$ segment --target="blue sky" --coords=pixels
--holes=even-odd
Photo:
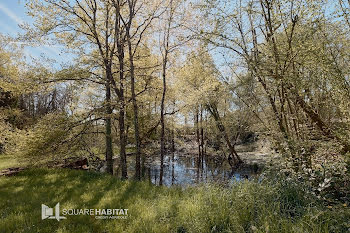
[[[18,25],[22,23],[27,23],[31,24],[34,20],[32,18],[26,15],[25,0],[0,0],[0,33],[5,35],[9,35],[13,37],[17,37],[18,33],[23,33],[23,30]],[[42,55],[47,57],[57,59],[55,60],[59,61],[64,59],[60,56],[60,49],[55,46],[41,46],[35,47],[27,47],[24,49],[24,53],[38,59]]]

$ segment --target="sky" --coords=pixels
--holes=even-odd
[[[33,23],[33,19],[26,15],[25,0],[0,0],[0,33],[4,35],[10,35],[8,36],[16,37],[19,33],[23,33],[23,30],[18,26],[24,22],[29,24]],[[60,48],[56,46],[41,46],[35,47],[28,47],[30,46],[25,47],[23,51],[25,55],[35,57],[33,58],[38,58],[43,55],[49,58],[55,59],[58,61],[63,61],[64,58],[60,55]]]

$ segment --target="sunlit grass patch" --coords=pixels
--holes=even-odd
[[[13,156],[5,154],[0,154],[0,171],[8,168],[14,167],[18,167],[19,165],[19,163],[17,159]]]
[[[234,185],[230,188],[213,185],[204,185],[182,189],[178,187],[158,187],[146,182],[122,181],[112,176],[91,172],[63,169],[35,169],[22,172],[15,176],[0,178],[0,232],[343,232],[348,230],[349,208],[342,206],[335,206],[331,208],[324,207],[315,200],[310,199],[295,185],[263,184],[252,181],[245,181]],[[52,219],[41,220],[41,203],[53,207],[59,202],[62,209],[82,209],[123,208],[128,209],[128,218],[116,220],[107,219],[101,220],[89,215],[68,215],[66,219],[59,221]],[[289,197],[294,194],[295,199]]]

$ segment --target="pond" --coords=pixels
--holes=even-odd
[[[198,169],[198,156],[193,156],[183,155],[180,153],[174,152],[173,154],[164,156],[164,167],[163,184],[167,186],[176,185],[183,186],[194,185],[200,183],[206,183],[211,182],[227,184],[245,179],[250,179],[256,176],[260,173],[261,168],[259,168],[257,164],[243,164],[238,168],[233,171],[226,160],[221,158],[206,156],[205,155],[202,162]],[[155,158],[148,158],[146,163],[147,171],[147,177],[152,183],[157,185],[159,184],[160,164],[160,155]],[[129,168],[134,167],[132,159],[129,164]]]

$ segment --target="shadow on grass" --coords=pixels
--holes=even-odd
[[[246,181],[236,185],[229,189],[214,185],[193,187],[187,189],[158,187],[146,182],[122,181],[112,176],[90,172],[65,169],[33,169],[22,172],[14,177],[0,177],[0,232],[137,232],[342,232],[347,231],[350,226],[347,222],[350,217],[349,208],[337,207],[330,209],[318,206],[308,208],[313,203],[303,199],[304,193],[296,193],[297,189],[293,186],[277,185],[272,186]],[[59,201],[62,213],[62,209],[128,209],[128,219],[95,219],[95,216],[83,215],[66,215],[67,219],[59,221],[52,219],[41,220],[41,203],[53,208]]]
[[[106,225],[103,221],[107,221],[108,225],[112,221],[104,220],[96,220],[94,216],[67,216],[67,220],[62,220],[60,223],[55,220],[41,220],[41,203],[53,207],[59,202],[61,206],[61,213],[64,208],[81,209],[102,209],[106,208],[115,209],[128,209],[135,199],[141,196],[145,199],[156,198],[156,192],[151,191],[158,188],[146,183],[140,183],[129,181],[122,181],[117,178],[92,172],[88,172],[63,169],[37,169],[23,172],[14,177],[6,177],[0,178],[0,228],[6,232],[54,232],[61,229],[74,229],[74,232],[83,232],[88,229],[94,229],[94,232],[103,232]],[[119,222],[124,220],[114,220]]]

